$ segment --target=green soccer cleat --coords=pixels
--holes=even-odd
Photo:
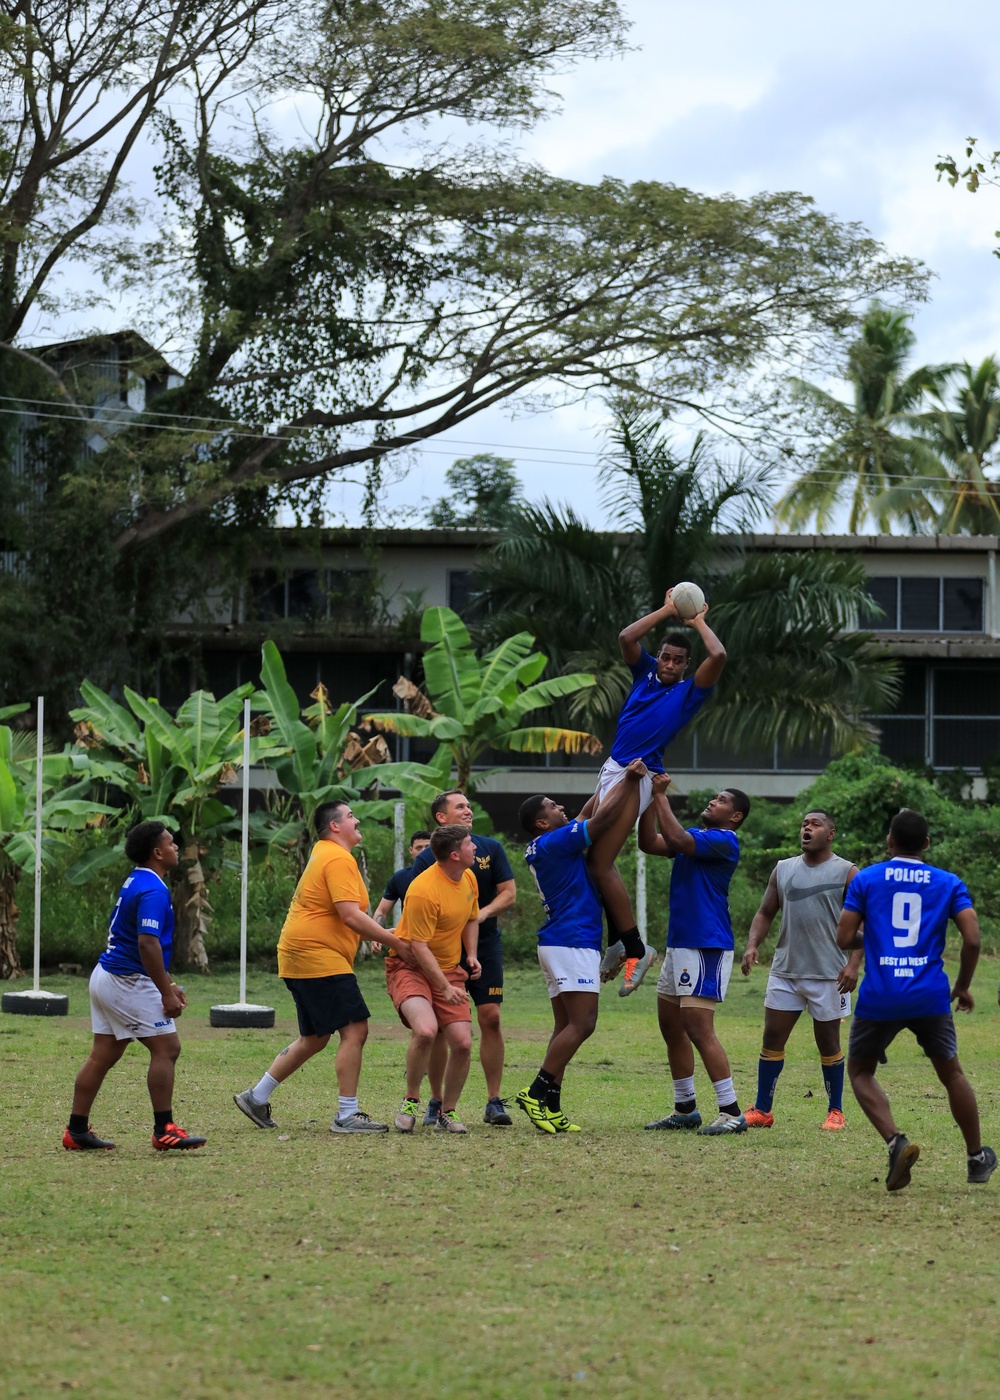
[[[535,1128],[544,1133],[554,1134],[558,1131],[552,1120],[547,1106],[531,1096],[529,1092],[529,1086],[523,1089],[516,1095],[515,1100],[519,1107],[524,1111]]]
[[[549,1120],[554,1125],[556,1133],[576,1133],[581,1131],[579,1126],[569,1121],[561,1110],[557,1111],[549,1110]]]

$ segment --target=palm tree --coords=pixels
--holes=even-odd
[[[895,664],[873,648],[870,634],[853,631],[853,620],[867,603],[863,565],[848,556],[801,550],[746,557],[735,533],[721,558],[719,532],[746,532],[767,508],[768,471],[743,464],[725,467],[713,461],[709,441],[699,436],[686,457],[678,458],[658,421],[619,412],[614,435],[616,450],[602,465],[604,499],[621,534],[592,532],[573,512],[547,503],[523,510],[481,568],[482,590],[488,605],[485,627],[492,641],[530,625],[558,671],[592,670],[598,683],[569,699],[571,720],[609,738],[632,677],[620,659],[617,639],[622,623],[652,610],[671,584],[686,576],[703,581],[712,603],[712,622],[726,642],[730,657],[716,700],[700,717],[701,732],[730,744],[768,744],[779,738],[790,746],[831,744],[838,752],[871,740],[874,732],[860,716],[886,709],[896,693]]]
[[[839,506],[850,500],[848,529],[855,534],[870,516],[884,532],[898,516],[885,495],[903,478],[940,476],[941,462],[930,438],[909,435],[914,415],[926,395],[940,395],[955,366],[921,366],[905,374],[905,366],[916,340],[907,313],[873,304],[862,321],[861,335],[849,349],[847,377],[853,389],[852,402],[846,403],[812,383],[798,378],[791,380],[793,394],[801,408],[825,424],[831,435],[812,465],[778,501],[776,518],[793,529],[804,528],[814,519],[817,531],[828,529]],[[925,526],[930,512],[920,492],[912,493],[900,514],[913,532]]]

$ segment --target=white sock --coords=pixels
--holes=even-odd
[[[732,1077],[712,1083],[712,1086],[716,1094],[718,1104],[720,1109],[727,1105],[731,1105],[736,1098]]]
[[[265,1073],[255,1087],[250,1091],[249,1096],[252,1102],[260,1106],[268,1104],[271,1097],[280,1082],[268,1073]]]
[[[684,1078],[673,1078],[674,1103],[683,1103],[696,1098],[694,1075]]]
[[[357,1113],[358,1109],[358,1097],[339,1096],[339,1104],[337,1118],[341,1122]]]

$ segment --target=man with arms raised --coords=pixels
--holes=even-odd
[[[667,1048],[674,1092],[674,1113],[646,1126],[651,1129],[695,1129],[704,1136],[746,1132],[747,1124],[739,1109],[728,1059],[714,1028],[715,1009],[724,1001],[732,967],[734,944],[727,893],[741,853],[736,833],[751,809],[747,795],[735,787],[722,790],[709,803],[701,815],[702,828],[684,829],[673,813],[666,795],[670,777],[662,773],[653,778],[653,804],[640,821],[639,844],[645,852],[673,859],[670,886],[668,943],[657,987],[658,1022]],[[695,1047],[708,1073],[718,1102],[718,1116],[704,1127],[697,1109],[693,1078]],[[656,835],[653,812],[662,834]]]
[[[587,865],[586,854],[593,841],[615,820],[629,789],[647,776],[644,765],[637,759],[628,766],[625,780],[613,789],[592,818],[569,821],[563,806],[540,794],[529,798],[520,806],[520,820],[530,839],[524,857],[539,890],[547,919],[538,934],[538,960],[546,980],[555,1024],[542,1066],[531,1085],[517,1093],[516,1101],[536,1128],[547,1133],[580,1131],[562,1112],[561,1089],[564,1073],[571,1059],[596,1028],[600,988],[599,970],[603,925],[601,905]]]
[[[781,911],[780,932],[767,983],[763,1040],[758,1066],[758,1087],[754,1105],[743,1112],[749,1127],[772,1127],[774,1120],[772,1111],[776,1082],[783,1068],[786,1042],[802,1011],[809,1009],[828,1099],[824,1130],[843,1130],[844,1057],[840,1043],[841,1018],[850,1015],[850,994],[857,985],[862,955],[858,949],[849,956],[837,945],[836,932],[846,889],[859,870],[831,849],[837,832],[831,815],[822,809],[812,809],[804,815],[800,829],[801,855],[778,862],[771,874],[764,896],[751,925],[740,969],[746,978],[758,960],[758,949],[767,936],[777,912]]]
[[[408,951],[394,934],[386,932],[368,916],[369,895],[352,851],[362,840],[359,821],[345,801],[320,804],[313,819],[317,839],[296,889],[278,943],[278,970],[296,1005],[299,1037],[278,1054],[257,1085],[233,1096],[237,1107],[261,1129],[277,1127],[270,1113],[270,1098],[279,1085],[327,1045],[333,1033],[340,1035],[335,1065],[340,1103],[330,1129],[333,1134],[388,1132],[388,1125],[374,1121],[358,1108],[357,1091],[370,1014],[352,968],[360,939],[377,939],[408,957]]]
[[[480,1039],[480,1058],[486,1084],[487,1100],[482,1121],[495,1127],[509,1126],[512,1121],[500,1096],[505,1052],[500,1010],[503,999],[503,966],[502,939],[496,916],[514,905],[516,893],[515,878],[503,846],[496,839],[471,833],[476,856],[473,868],[478,890],[479,920],[478,958],[482,975],[469,980],[469,990],[476,1008]],[[436,826],[459,824],[471,831],[474,815],[467,795],[452,789],[435,798],[430,809]],[[434,1124],[440,1111],[447,1047],[443,1035],[432,1051],[428,1068],[430,1097],[423,1123]],[[428,849],[416,858],[411,868],[416,876],[433,865],[433,854]]]
[[[663,750],[694,717],[708,698],[725,665],[726,650],[706,623],[707,608],[684,624],[700,635],[707,654],[692,678],[684,679],[691,657],[691,642],[683,632],[668,633],[659,643],[656,658],[642,648],[642,638],[665,622],[680,621],[668,589],[663,606],[629,625],[619,635],[620,652],[634,680],[621,711],[610,756],[601,770],[598,790],[601,801],[621,781],[630,762],[641,759],[650,775],[663,773]],[[612,825],[595,840],[589,859],[592,873],[609,920],[609,945],[601,965],[601,980],[612,980],[624,966],[624,979],[618,995],[627,996],[640,985],[655,955],[653,949],[644,945],[635,922],[630,899],[615,862],[641,813],[648,808],[652,797],[649,777],[640,784],[629,784],[625,801]]]
[[[975,1007],[970,988],[981,946],[978,920],[966,887],[956,875],[923,862],[930,835],[925,817],[905,808],[893,816],[887,840],[890,860],[862,870],[848,888],[836,936],[841,949],[864,947],[865,969],[849,1040],[848,1073],[857,1101],[888,1146],[887,1190],[896,1191],[908,1186],[920,1149],[899,1132],[886,1095],[875,1078],[879,1060],[901,1030],[911,1030],[946,1091],[951,1113],[963,1136],[967,1155],[967,1182],[986,1184],[998,1164],[995,1152],[982,1144],[977,1099],[959,1063],[951,1001],[957,1000],[959,1009],[968,1013]],[[958,977],[950,989],[942,962],[949,919],[956,923],[962,940]]]
[[[199,1149],[207,1139],[191,1135],[174,1123],[172,1101],[176,1062],[181,1050],[175,1023],[186,1005],[186,997],[169,976],[174,924],[170,893],[165,878],[178,864],[178,848],[173,836],[162,822],[146,821],[128,831],[124,852],[135,867],[124,882],[112,914],[107,944],[90,979],[93,1044],[89,1057],[77,1075],[70,1119],[62,1140],[66,1150],[111,1149],[116,1145],[93,1134],[88,1121],[90,1109],[110,1068],[118,1062],[133,1039],[139,1040],[151,1055],[146,1081],[154,1116],[153,1145],[157,1150]]]
[[[468,1132],[457,1116],[457,1104],[469,1072],[471,1045],[471,1012],[466,986],[467,978],[478,979],[482,971],[477,956],[479,906],[476,880],[472,872],[477,850],[466,825],[452,824],[439,827],[431,836],[432,866],[417,876],[410,885],[396,934],[411,950],[414,966],[405,966],[395,951],[386,960],[387,991],[401,1019],[412,1031],[406,1059],[406,1093],[394,1123],[400,1132],[412,1132],[420,1111],[420,1090],[431,1052],[440,1033],[449,1049],[443,1077],[441,1106],[434,1130],[460,1134]]]

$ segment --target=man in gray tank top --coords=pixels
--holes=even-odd
[[[743,1114],[750,1127],[771,1127],[774,1121],[772,1110],[776,1082],[783,1068],[786,1042],[803,1009],[810,1012],[828,1100],[824,1130],[838,1130],[846,1126],[843,1111],[844,1057],[840,1043],[840,1020],[850,1014],[850,994],[857,985],[862,954],[856,951],[849,956],[837,946],[836,931],[847,886],[859,871],[857,867],[831,850],[836,833],[832,816],[817,808],[805,813],[800,830],[801,855],[777,863],[751,926],[740,969],[745,977],[758,961],[758,952],[780,908],[780,931],[766,988],[763,1044],[758,1065],[758,1086],[755,1104]]]

